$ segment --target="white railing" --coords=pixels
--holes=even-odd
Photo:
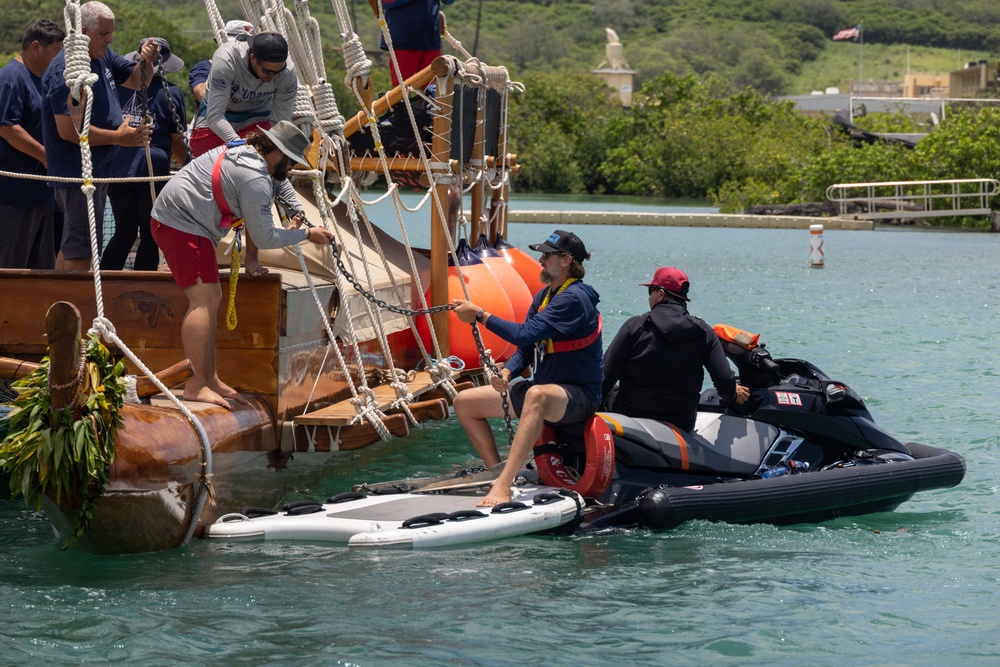
[[[963,179],[833,184],[826,189],[827,200],[839,203],[839,216],[844,217],[850,215],[856,218],[869,219],[943,217],[986,215],[991,213],[990,200],[1000,192],[1000,180],[985,179]],[[863,207],[865,212],[848,214],[847,208],[849,203]]]

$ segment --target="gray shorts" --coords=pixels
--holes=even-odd
[[[584,422],[597,411],[598,406],[587,397],[582,387],[578,385],[559,384],[567,393],[569,400],[565,413],[562,419],[556,422],[544,422],[553,425],[560,425]],[[535,381],[526,380],[510,383],[508,390],[508,397],[515,414],[520,417],[524,403],[526,393],[530,387],[535,385]]]
[[[55,187],[54,193],[57,204],[64,215],[63,232],[60,249],[65,259],[77,259],[92,257],[90,238],[89,216],[86,196],[78,186],[73,187]],[[108,184],[96,184],[93,197],[95,210],[97,242],[98,251],[103,250],[103,224]]]
[[[54,269],[55,256],[53,208],[49,207],[27,207],[0,205],[0,220],[3,224],[3,234],[0,234],[0,268]]]

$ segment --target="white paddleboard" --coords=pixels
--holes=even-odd
[[[482,492],[455,490],[445,493],[410,493],[383,495],[340,494],[340,501],[321,504],[298,503],[287,512],[250,518],[242,514],[227,514],[205,529],[205,538],[236,540],[295,540],[340,543],[352,546],[435,547],[467,544],[552,530],[578,519],[583,512],[584,502],[580,496],[565,489],[532,485],[512,488],[512,501],[496,508],[477,508],[476,504],[485,496]]]

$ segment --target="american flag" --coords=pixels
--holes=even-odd
[[[859,37],[861,28],[860,24],[848,29],[842,30],[833,36],[833,40],[839,40],[856,39]]]

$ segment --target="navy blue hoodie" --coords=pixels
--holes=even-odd
[[[549,288],[541,289],[534,297],[524,324],[514,323],[492,315],[486,320],[485,328],[518,347],[504,366],[510,370],[512,378],[517,376],[533,362],[535,344],[551,338],[554,342],[584,339],[597,329],[599,318],[597,307],[599,296],[593,288],[577,280],[551,298],[547,306],[539,312],[539,307]],[[589,345],[579,350],[546,354],[535,370],[534,377],[536,384],[567,384],[580,386],[595,404],[600,403],[603,372],[603,360],[601,336]]]

